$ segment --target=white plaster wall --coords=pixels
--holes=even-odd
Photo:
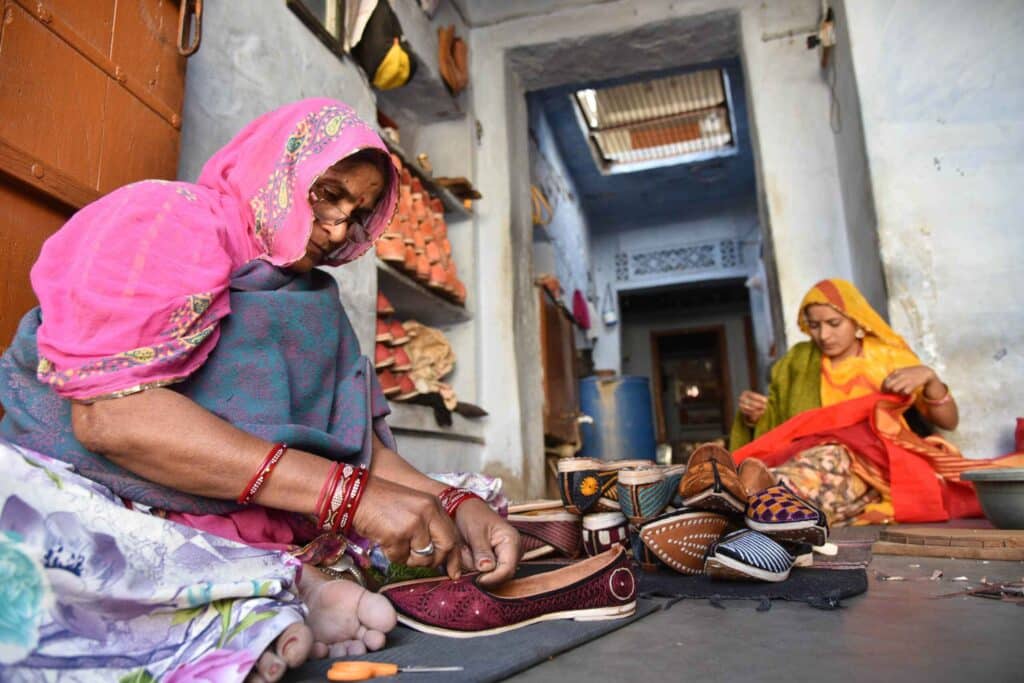
[[[764,40],[765,35],[816,24],[820,3],[772,2],[742,12],[743,60],[752,119],[753,145],[767,221],[762,223],[770,228],[784,336],[777,341],[780,353],[802,337],[797,324],[799,301],[814,283],[826,277],[851,278],[851,266],[833,136],[829,123],[829,92],[821,76],[817,53],[805,50],[803,33],[793,38]]]
[[[1024,404],[1024,354],[1020,345],[1024,335],[1024,270],[1024,244],[1019,227],[1024,210],[1024,74],[1021,70],[1024,3],[1014,2],[856,0],[845,4],[864,128],[893,325],[954,390],[961,408],[961,425],[954,438],[967,456],[991,456],[1011,450],[1014,421]]]
[[[554,274],[558,277],[564,292],[563,302],[571,309],[573,291],[578,290],[586,295],[591,262],[589,250],[589,235],[587,221],[578,197],[577,189],[565,166],[546,117],[539,113],[531,111],[530,128],[535,144],[531,144],[531,181],[543,190],[552,208],[551,221],[542,229],[550,237]],[[539,275],[545,272],[537,268],[534,274]]]
[[[835,22],[837,42],[832,51],[827,69],[822,75],[835,95],[830,107],[830,125],[833,130],[851,263],[851,279],[876,310],[887,316],[887,296],[880,251],[870,172],[866,152],[859,96],[853,65],[849,28],[845,12],[845,2],[834,3]]]
[[[350,61],[341,61],[317,40],[282,2],[239,3],[226,0],[208,0],[204,5],[202,44],[200,50],[188,61],[179,170],[179,178],[194,181],[206,160],[250,121],[279,106],[306,97],[335,97],[352,106],[366,121],[375,122],[375,102],[373,94],[361,70]],[[372,348],[375,315],[376,275],[373,259],[369,256],[340,268],[329,269],[338,281],[343,302],[364,350]]]

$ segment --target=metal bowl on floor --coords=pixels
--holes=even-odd
[[[1024,529],[1024,468],[1006,468],[966,471],[961,474],[961,479],[973,482],[984,513],[994,526],[1005,529]]]

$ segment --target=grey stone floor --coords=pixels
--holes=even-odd
[[[867,594],[846,601],[840,611],[820,611],[805,605],[775,601],[770,611],[757,613],[754,601],[729,601],[722,610],[704,601],[680,601],[671,607],[536,666],[508,680],[517,682],[674,681],[826,681],[915,682],[966,681],[980,683],[1024,680],[1024,606],[969,596],[937,598],[945,594],[957,593],[987,577],[989,581],[1024,581],[1024,562],[1008,562],[876,556],[868,569],[870,584]],[[877,573],[905,577],[906,581],[880,581]],[[940,580],[928,580],[936,568],[944,573]],[[969,578],[968,583],[951,580],[961,575]]]

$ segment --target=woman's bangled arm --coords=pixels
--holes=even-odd
[[[72,405],[72,424],[76,438],[88,449],[103,455],[115,463],[144,478],[189,494],[228,500],[237,498],[270,450],[272,444],[235,427],[181,394],[166,388],[156,388],[119,398]],[[314,514],[317,495],[332,466],[332,461],[307,452],[290,448],[256,496],[256,501],[264,506],[302,513]]]
[[[948,386],[932,371],[933,377],[926,382],[915,405],[923,418],[940,429],[953,430],[959,425],[959,413],[957,404]]]

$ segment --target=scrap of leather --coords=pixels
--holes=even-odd
[[[468,47],[464,41],[455,35],[455,25],[449,25],[438,29],[439,41],[439,68],[442,78],[452,94],[457,95],[468,86],[469,73],[468,68]]]

